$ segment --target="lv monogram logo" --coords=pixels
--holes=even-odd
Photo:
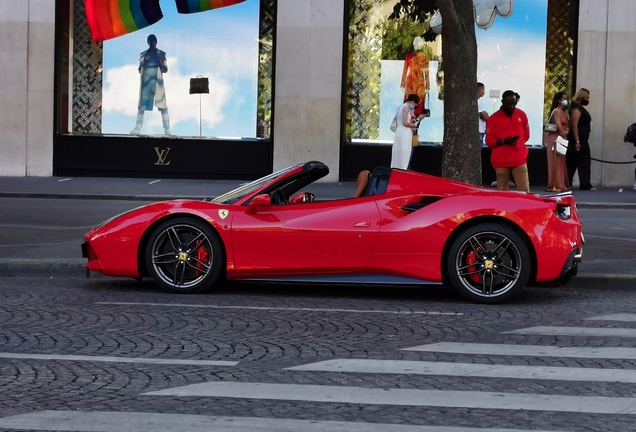
[[[158,148],[160,147],[155,147],[154,149],[156,153],[158,158],[154,165],[165,166],[169,166],[171,161],[166,161],[166,160],[171,149],[172,148],[162,149]]]

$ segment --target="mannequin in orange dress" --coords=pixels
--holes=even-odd
[[[415,37],[413,41],[414,52],[407,55],[405,59],[401,83],[401,87],[404,91],[404,95],[405,101],[409,94],[417,94],[420,98],[420,103],[415,107],[414,114],[417,116],[423,112],[426,92],[430,89],[429,72],[429,57],[424,50],[424,40],[420,37]]]

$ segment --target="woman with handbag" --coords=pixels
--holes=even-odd
[[[565,92],[559,91],[554,95],[551,107],[551,115],[544,129],[548,132],[546,141],[547,151],[548,183],[546,191],[553,192],[560,192],[569,189],[568,175],[566,163],[565,151],[559,153],[558,148],[559,143],[557,141],[559,138],[565,142],[565,150],[567,149],[567,139],[569,131],[569,123],[566,111],[568,104],[568,97]]]
[[[398,108],[396,116],[397,124],[395,132],[392,150],[391,168],[407,169],[410,159],[413,146],[413,141],[414,131],[417,127],[419,117],[423,117],[422,113],[418,118],[413,113],[413,111],[420,101],[419,95],[414,94],[410,94],[402,105]]]

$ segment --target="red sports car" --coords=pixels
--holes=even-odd
[[[499,303],[510,299],[528,284],[565,281],[575,274],[582,254],[582,225],[577,215],[574,196],[570,194],[548,196],[496,191],[419,173],[397,169],[377,168],[370,174],[367,188],[360,197],[321,201],[307,189],[312,183],[328,174],[329,170],[323,163],[314,161],[286,168],[211,200],[177,200],[153,203],[107,220],[86,234],[82,255],[88,259],[87,268],[105,275],[139,278],[150,276],[159,285],[170,292],[191,293],[206,290],[223,278],[234,280],[274,280],[318,282],[440,284],[452,285],[466,298],[479,303]]]

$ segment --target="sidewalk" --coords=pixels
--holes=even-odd
[[[36,198],[146,201],[157,201],[171,199],[216,197],[246,182],[235,180],[204,180],[105,178],[19,177],[0,177],[0,198]],[[88,277],[84,268],[85,260],[79,256],[80,238],[72,244],[54,244],[38,248],[37,256],[16,253],[9,258],[0,258],[0,275],[30,275],[64,277]],[[600,266],[598,262],[585,265],[585,252],[584,260],[580,267],[580,274],[570,284],[579,287],[584,280],[590,286],[599,287],[603,284],[607,285],[607,278],[612,278],[611,286],[636,287],[636,267],[636,253],[619,260],[608,260]],[[618,209],[636,209],[636,192],[631,187],[619,188],[603,187],[596,191],[573,191],[579,208]],[[306,188],[317,195],[317,199],[336,199],[351,196],[356,188],[353,182],[327,182],[314,184]],[[545,193],[542,186],[532,187],[532,193]],[[632,243],[621,245],[622,250],[631,248]],[[91,273],[91,277],[97,277],[97,273]]]
[[[216,197],[237,187],[247,181],[229,180],[138,179],[134,178],[95,178],[83,177],[73,178],[51,177],[0,177],[0,197],[23,198],[88,199],[121,200],[155,201],[171,199]],[[636,209],[636,192],[630,187],[602,187],[595,191],[573,191],[579,208],[615,208]],[[336,199],[349,196],[355,191],[354,182],[325,182],[312,184],[309,189],[315,193],[318,199]],[[544,186],[531,187],[531,193],[544,193]]]

